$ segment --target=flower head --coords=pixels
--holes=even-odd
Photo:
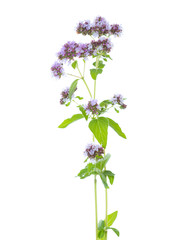
[[[92,24],[91,24],[89,20],[87,20],[83,22],[78,23],[76,30],[77,33],[80,34],[85,35],[89,35],[94,37],[98,37],[105,36],[107,37],[111,35],[118,36],[120,36],[122,31],[122,29],[120,25],[118,24],[114,24],[110,25],[106,20],[106,19],[100,16],[98,16],[98,18],[97,16]]]
[[[61,105],[68,103],[70,101],[69,94],[69,87],[65,88],[61,93],[61,97],[62,96],[60,100],[60,104],[63,104]],[[72,96],[73,99],[74,95],[74,93]],[[76,87],[75,92],[77,89]]]
[[[99,114],[99,113],[101,109],[101,108],[97,102],[97,99],[91,99],[88,103],[87,105],[84,105],[84,109],[85,109],[87,115],[89,115],[91,112],[94,116],[94,114]]]
[[[72,41],[70,42],[69,40],[61,49],[59,53],[58,51],[58,55],[57,53],[59,60],[74,60],[74,56],[75,57],[77,56],[76,51],[77,46],[78,48],[78,44],[76,42]]]
[[[76,30],[77,33],[79,34],[88,35],[92,35],[92,31],[93,31],[92,25],[89,20],[86,21],[78,23]]]
[[[115,105],[117,104],[120,105],[121,110],[122,109],[124,109],[128,106],[126,105],[125,105],[123,101],[124,99],[122,95],[120,94],[115,94],[111,100],[112,104]]]
[[[113,35],[120,37],[118,36],[120,36],[122,32],[122,28],[121,25],[117,24],[112,24],[114,25],[111,25],[110,33]]]
[[[56,78],[61,78],[62,75],[64,75],[64,70],[62,64],[58,62],[55,62],[51,68],[51,70],[53,74],[53,76],[58,77]]]
[[[91,159],[95,159],[103,155],[104,153],[104,149],[101,145],[90,143],[92,144],[88,144],[84,152],[85,156]]]

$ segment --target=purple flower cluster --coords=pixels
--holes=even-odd
[[[125,105],[123,101],[124,99],[122,95],[120,94],[115,94],[111,100],[113,104],[113,105],[118,104],[119,104],[121,109],[124,109],[128,106],[126,105]]]
[[[61,60],[65,61],[67,60],[69,61],[74,60],[75,57],[84,58],[89,57],[87,56],[97,55],[100,51],[106,53],[110,52],[112,45],[110,39],[106,38],[102,37],[104,38],[101,38],[97,41],[91,41],[91,43],[83,44],[85,43],[77,43],[73,41],[71,42],[67,42],[57,54],[60,61]]]
[[[62,65],[64,65],[58,62],[55,62],[51,68],[51,70],[53,74],[53,76],[58,77],[56,78],[61,78],[62,75],[64,75],[64,70]]]
[[[60,104],[63,104],[61,105],[68,103],[70,101],[69,96],[69,87],[68,87],[61,92],[61,96],[62,96],[60,100]],[[72,99],[74,96],[75,95],[72,95]],[[77,89],[76,87],[75,92]]]
[[[99,114],[99,112],[101,109],[101,108],[97,102],[97,100],[95,99],[91,99],[88,103],[87,105],[84,105],[84,109],[85,109],[87,115],[89,115],[91,112],[94,116],[94,114]]]
[[[102,156],[104,153],[104,148],[100,145],[95,144],[91,143],[92,144],[88,144],[84,152],[85,156],[91,159],[94,159],[98,156]]]
[[[121,37],[122,30],[121,26],[118,24],[113,24],[112,26],[111,24],[111,29],[110,30],[111,34],[112,34],[119,37],[120,35]]]
[[[82,22],[79,23],[76,29],[76,32],[79,34],[88,35],[96,37],[107,36],[113,35],[118,36],[122,33],[122,29],[120,25],[116,24],[114,24],[110,25],[103,17],[99,16],[100,17],[97,17],[93,23],[89,23],[91,22],[89,20]]]

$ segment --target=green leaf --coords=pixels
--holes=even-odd
[[[69,92],[69,98],[71,101],[72,96],[76,89],[77,85],[79,79],[75,79],[77,80],[73,81],[70,87]]]
[[[71,65],[74,69],[76,68],[78,63],[76,59]]]
[[[108,170],[104,170],[106,171],[103,171],[103,174],[109,178],[109,181],[111,185],[113,184],[114,180],[114,178],[115,174]]]
[[[87,162],[88,158],[88,156],[84,161],[84,163]]]
[[[119,232],[116,228],[107,227],[106,229],[110,229],[114,231],[119,238],[120,233]]]
[[[120,127],[116,122],[109,118],[107,118],[109,122],[109,125],[112,129],[113,127],[113,131],[114,129],[116,133],[120,136],[126,139],[126,136],[122,131]]]
[[[96,80],[98,74],[101,74],[103,70],[98,68],[99,69],[90,69],[90,72],[92,79]]]
[[[100,220],[98,224],[98,230],[103,230],[105,226],[105,221],[104,220]]]
[[[119,112],[119,110],[115,108],[114,109],[118,114]]]
[[[110,104],[111,104],[113,103],[109,100],[106,100],[102,101],[99,105],[102,107],[106,107]]]
[[[68,103],[64,105],[67,107],[69,106],[71,102],[68,102]]]
[[[106,176],[102,173],[99,174],[103,184],[106,189],[110,188],[109,187],[107,183]]]
[[[94,170],[95,167],[94,164],[90,163],[88,164],[87,164],[85,168],[80,171],[77,176],[78,176],[82,179],[83,179],[91,175],[93,170]]]
[[[114,222],[117,216],[118,212],[119,211],[116,211],[111,214],[107,216],[107,226],[110,227]]]
[[[112,185],[114,181],[114,176],[108,176],[110,184]]]
[[[105,57],[111,59],[111,60],[113,59],[109,56],[111,55],[105,54],[104,55]]]
[[[99,61],[98,64],[98,68],[100,68],[100,69],[104,68],[105,64],[103,64],[103,61]],[[96,62],[95,62],[93,64],[96,68]]]
[[[79,106],[79,109],[82,113],[85,119],[88,120],[88,115],[86,114],[86,110],[81,106]]]
[[[76,121],[83,118],[84,116],[81,114],[76,114],[72,116],[72,117],[65,120],[57,127],[59,128],[63,128],[67,127],[67,126],[75,121]]]
[[[111,156],[109,153],[105,155],[104,158],[100,159],[96,164],[96,167],[100,169],[102,171],[104,167],[105,167]]]
[[[99,143],[104,147],[102,148],[106,148],[107,143],[108,127],[108,119],[103,117],[99,117],[98,119],[94,119],[90,121],[89,126],[90,129]]]
[[[83,98],[83,97],[78,96],[74,97],[80,100],[84,99]]]
[[[105,236],[105,230],[100,230],[98,233],[98,238],[101,239]]]

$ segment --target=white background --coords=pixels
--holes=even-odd
[[[109,131],[108,150],[112,156],[108,166],[116,175],[115,184],[109,189],[109,213],[118,210],[119,214],[114,226],[121,231],[120,239],[131,240],[186,240],[186,163],[185,144],[186,126],[185,107],[186,101],[185,92],[186,70],[186,18],[184,1],[159,0],[153,1],[146,0],[106,1],[65,1],[61,0],[45,1],[38,0],[26,1],[1,1],[0,12],[1,33],[0,56],[1,60],[0,91],[1,116],[0,133],[1,142],[0,161],[0,240],[51,240],[72,239],[95,240],[93,178],[82,180],[74,177],[83,166],[83,150],[92,137],[83,119],[64,130],[56,127],[66,118],[73,114],[73,109],[59,105],[60,91],[72,82],[73,78],[66,78],[59,80],[51,78],[50,67],[56,59],[56,53],[66,41],[71,40],[88,42],[90,38],[78,36],[75,32],[75,27],[79,20],[93,19],[98,15],[104,16],[111,23],[121,23],[124,30],[122,38],[113,38],[114,47],[111,54],[113,61],[108,63],[97,84],[97,99],[102,100],[118,92],[127,97],[127,109],[119,114],[112,112],[112,118],[118,122],[127,136],[127,140],[118,137],[113,131]],[[99,181],[99,218],[104,218],[104,189]],[[88,83],[92,86],[92,82],[87,69],[86,74]],[[109,240],[118,238],[114,233],[109,233]],[[79,87],[89,100],[83,85]]]

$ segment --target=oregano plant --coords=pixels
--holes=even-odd
[[[93,137],[92,142],[85,147],[84,154],[86,158],[84,161],[85,166],[76,174],[80,179],[84,179],[93,175],[94,179],[95,209],[95,226],[96,240],[107,240],[108,231],[112,231],[119,237],[119,230],[112,226],[117,216],[118,210],[108,214],[108,198],[107,191],[114,182],[115,175],[107,166],[109,160],[110,162],[111,156],[107,151],[107,139],[109,128],[112,128],[121,138],[126,139],[126,136],[117,122],[112,119],[113,118],[103,116],[105,113],[109,113],[112,108],[118,113],[128,106],[124,103],[125,99],[121,94],[115,94],[99,103],[96,97],[97,82],[101,76],[102,72],[105,71],[106,67],[108,61],[112,60],[110,54],[112,47],[111,36],[119,37],[123,31],[119,24],[109,24],[103,17],[99,16],[91,23],[89,20],[78,23],[76,30],[77,34],[88,35],[92,39],[87,43],[78,43],[74,41],[70,41],[64,44],[61,49],[57,54],[57,60],[51,68],[53,76],[59,79],[65,77],[69,77],[73,78],[70,86],[62,91],[61,94],[60,104],[67,107],[72,104],[76,104],[77,110],[74,115],[64,120],[59,126],[59,128],[65,128],[71,124],[81,119],[86,121],[89,129],[92,133]],[[97,178],[99,177],[105,189],[105,218],[98,220],[97,185]],[[84,97],[77,94],[78,85],[81,80],[84,84],[89,94],[89,100],[84,103]],[[88,60],[92,61],[92,66],[89,70],[89,75],[85,77],[86,64]],[[67,73],[64,69],[65,63],[71,64],[71,68],[72,72]],[[90,89],[88,81],[94,81],[93,89]],[[80,69],[80,60],[83,64],[83,69]]]

